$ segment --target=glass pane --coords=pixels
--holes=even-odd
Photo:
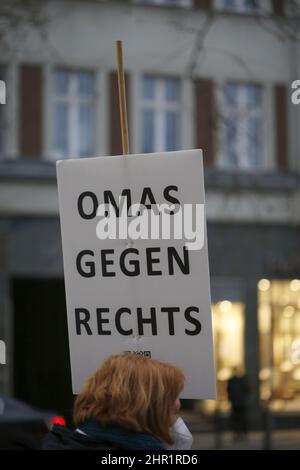
[[[250,84],[246,85],[244,85],[244,88],[246,96],[246,103],[248,106],[257,107],[261,105],[261,87],[256,85]]]
[[[78,151],[80,157],[89,157],[93,156],[94,150],[94,110],[92,105],[80,105],[79,112],[79,123],[78,130],[79,140],[78,138],[79,144],[79,153]]]
[[[224,88],[225,102],[226,104],[231,105],[236,105],[238,102],[238,97],[239,85],[235,83],[230,82],[226,84],[225,84]]]
[[[258,9],[259,9],[258,0],[243,0],[243,3],[245,10],[250,11],[254,11]]]
[[[82,96],[92,96],[94,92],[94,73],[90,72],[81,72],[76,75],[78,76],[79,94]]]
[[[55,112],[54,135],[54,142],[55,152],[58,158],[62,158],[68,156],[68,108],[66,104],[58,103],[55,107]]]
[[[142,97],[145,99],[154,100],[155,86],[156,79],[152,77],[146,76],[144,76],[142,82]]]
[[[225,123],[226,127],[226,141],[227,157],[228,159],[227,164],[232,167],[237,167],[238,165],[238,150],[237,152],[238,144],[238,124],[236,120],[234,119],[226,119]]]
[[[151,110],[144,110],[143,113],[143,134],[142,151],[146,153],[153,152],[154,150],[154,112]]]
[[[223,3],[224,9],[233,10],[235,9],[235,0],[223,0]]]
[[[261,279],[258,284],[258,290],[259,308],[258,312],[260,343],[260,392],[262,401],[271,399],[272,408],[278,411],[300,411],[300,286],[300,279],[270,281],[266,279]]]
[[[68,72],[64,70],[57,70],[55,73],[55,93],[57,94],[61,94],[63,95],[68,93],[69,85],[69,72]]]
[[[176,150],[178,149],[179,133],[179,128],[178,124],[179,118],[179,113],[176,111],[167,111],[166,114],[166,151],[171,151]]]
[[[230,408],[230,404],[228,400],[228,381],[236,375],[243,376],[245,372],[244,335],[245,324],[244,303],[240,302],[233,302],[225,299],[213,304],[212,305],[212,316],[214,352],[215,363],[217,379],[217,401],[204,401],[203,406],[203,411],[207,413],[213,413],[217,408],[221,411],[228,412]]]
[[[249,167],[257,167],[261,162],[261,123],[260,119],[256,118],[248,118],[248,146],[247,144],[248,149],[247,151],[248,157],[248,163]]]
[[[223,7],[225,10],[236,11],[241,13],[244,12],[246,13],[255,11],[259,9],[258,0],[223,0]]]
[[[165,79],[165,86],[166,100],[169,101],[174,102],[179,101],[179,96],[180,84],[178,79]]]

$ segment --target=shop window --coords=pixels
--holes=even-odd
[[[260,396],[263,401],[269,401],[272,409],[277,410],[289,411],[300,410],[300,280],[283,281],[262,279],[258,284],[258,292],[259,308],[258,313],[260,341]]]
[[[241,302],[232,302],[228,300],[223,300],[212,305],[213,325],[214,349],[217,384],[217,401],[204,401],[201,406],[202,410],[206,413],[213,413],[218,409],[225,412],[229,410],[230,406],[227,396],[227,383],[229,378],[236,372],[241,373],[245,373],[244,334],[244,304]]]

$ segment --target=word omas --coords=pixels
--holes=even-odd
[[[147,240],[157,240],[161,239],[168,240],[185,240],[185,246],[191,250],[202,250],[204,243],[204,204],[188,204],[180,205],[179,200],[170,193],[179,191],[177,186],[167,186],[162,192],[167,203],[157,204],[151,188],[145,187],[142,193],[140,202],[132,204],[131,193],[129,189],[124,189],[118,199],[118,205],[111,191],[104,191],[104,203],[99,204],[95,215],[95,208],[98,201],[94,193],[88,192],[82,193],[78,200],[78,211],[82,218],[89,219],[96,216],[101,218],[96,227],[96,235],[101,240],[111,239],[132,240],[142,239]],[[92,212],[86,212],[86,206],[92,206]]]
[[[125,337],[137,334],[138,336],[166,334],[173,336],[180,334],[191,336],[199,335],[202,329],[202,325],[200,308],[190,303],[178,306],[165,302],[163,306],[153,305],[149,306],[141,305],[132,306],[124,302],[116,308],[111,308],[106,304],[87,307],[79,304],[74,309],[75,331],[78,336],[89,336],[93,335],[106,336],[118,334]],[[191,252],[183,241],[179,246],[158,246],[125,247],[123,243],[118,243],[110,248],[89,249],[92,247],[85,247],[77,253],[75,262],[78,275],[88,280],[99,276],[108,283],[127,277],[139,277],[150,279],[156,276],[163,278],[190,275],[192,265],[190,261]],[[105,231],[113,231],[116,236],[116,224],[124,218],[128,223],[127,228],[138,219],[142,219],[154,207],[154,211],[159,211],[153,192],[150,187],[144,187],[140,196],[139,205],[136,211],[132,211],[132,194],[130,189],[123,189],[121,196],[117,203],[114,194],[110,191],[104,191],[103,195],[102,216],[101,222]],[[81,218],[87,221],[94,220],[99,214],[99,202],[95,192],[87,191],[80,194],[77,201],[78,212]],[[162,194],[165,201],[171,204],[166,211],[170,217],[176,216],[176,211],[180,204],[177,196],[178,186],[166,186],[163,190]],[[134,238],[134,231],[131,227],[130,234]],[[98,224],[96,232],[100,230]]]

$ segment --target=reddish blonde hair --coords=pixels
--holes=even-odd
[[[88,419],[92,419],[103,425],[119,425],[135,432],[141,432],[149,434],[161,441],[172,444],[172,438],[170,434],[170,429],[175,402],[183,388],[185,379],[181,370],[175,366],[141,356],[129,353],[124,353],[108,357],[104,362],[86,382],[82,391],[76,399],[74,407],[74,421],[77,425]]]

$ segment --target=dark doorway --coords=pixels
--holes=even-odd
[[[18,279],[13,281],[14,325],[14,393],[16,397],[35,406],[52,410],[62,415],[70,422],[73,400],[71,385],[71,379],[65,298],[64,284],[62,280]]]

